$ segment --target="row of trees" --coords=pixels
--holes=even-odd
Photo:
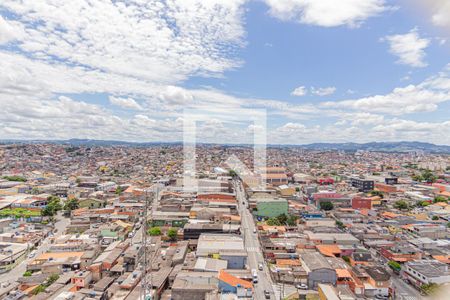
[[[266,219],[266,224],[270,226],[283,226],[281,225],[295,226],[297,222],[299,216],[282,214],[277,217],[272,217],[267,220]]]
[[[2,178],[9,181],[24,182],[28,181],[27,180],[26,178],[19,176],[15,176],[16,175],[12,176],[3,176]]]
[[[162,235],[162,231],[160,227],[156,226],[153,227],[152,227],[148,230],[148,234],[151,236],[160,236]],[[177,229],[173,228],[169,228],[167,232],[167,237],[172,241],[176,241],[177,239]]]
[[[436,181],[438,177],[434,175],[432,171],[428,170],[424,170],[421,174],[417,174],[412,176],[412,179],[416,181],[422,182],[426,181],[425,182],[431,183]]]
[[[410,203],[405,200],[399,200],[394,203],[394,208],[401,210],[411,209],[414,205],[411,205]],[[433,203],[443,202],[444,203],[448,203],[450,200],[450,198],[448,198],[441,196],[437,196],[433,199]],[[417,207],[425,207],[431,204],[429,201],[417,201],[415,205]]]

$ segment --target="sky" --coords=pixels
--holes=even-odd
[[[194,122],[196,138],[200,142],[227,143],[249,143],[262,132],[270,144],[301,144],[325,142],[419,141],[450,145],[450,0],[221,0],[140,0],[118,1],[96,0],[63,1],[45,0],[1,0],[0,8],[0,139],[63,139],[78,138],[148,142],[165,142],[182,141],[188,131],[194,130],[190,122]]]

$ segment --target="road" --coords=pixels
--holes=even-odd
[[[258,273],[258,283],[254,285],[254,299],[258,300],[265,299],[264,290],[268,290],[271,295],[271,299],[277,299],[274,290],[274,285],[269,274],[269,270],[266,264],[265,265],[257,234],[254,232],[256,228],[253,217],[246,206],[247,200],[240,181],[234,181],[234,185],[236,192],[236,196],[238,203],[238,208],[241,218],[241,227],[244,238],[244,242],[248,255],[248,264],[251,269],[256,269]],[[258,271],[258,264],[262,262],[264,266],[263,271]]]
[[[392,285],[395,290],[396,298],[394,299],[407,300],[418,300],[427,299],[426,297],[422,296],[421,295],[416,289],[407,283],[405,282],[396,275],[391,272],[391,275]]]
[[[14,268],[8,272],[4,273],[0,275],[0,283],[9,282],[12,284],[5,288],[0,288],[0,297],[5,293],[13,289],[14,285],[18,278],[22,276],[26,269],[27,264],[35,258],[28,258],[28,257],[19,264]],[[55,224],[54,228],[58,229],[58,230],[54,237],[58,237],[65,233],[66,228],[70,223],[70,219],[59,215]],[[37,247],[35,256],[38,256],[43,253],[47,252],[51,245],[49,241],[51,239],[47,238]]]

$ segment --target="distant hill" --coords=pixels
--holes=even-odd
[[[444,145],[436,145],[431,143],[419,142],[412,142],[402,141],[400,142],[380,142],[358,143],[316,143],[301,145],[268,145],[272,147],[297,147],[312,150],[327,150],[350,151],[355,151],[362,150],[367,151],[390,152],[402,152],[423,151],[429,153],[450,153],[450,146]],[[108,140],[74,139],[70,139],[68,140],[0,140],[0,143],[6,144],[19,143],[25,144],[34,143],[44,143],[65,144],[75,146],[119,146],[142,147],[146,147],[166,145],[181,145],[183,142],[132,142]],[[247,144],[244,146],[252,146]]]
[[[450,146],[442,145],[437,145],[429,143],[421,142],[411,142],[404,141],[400,142],[380,142],[358,143],[316,143],[298,146],[305,149],[318,150],[330,150],[353,151],[362,150],[367,151],[390,152],[401,152],[422,151],[430,153],[450,153]]]

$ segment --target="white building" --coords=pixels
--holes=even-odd
[[[417,286],[420,286],[424,284],[434,283],[439,284],[450,283],[450,272],[447,265],[443,263],[436,260],[418,260],[405,263],[404,267],[402,268],[403,274],[408,280]]]

